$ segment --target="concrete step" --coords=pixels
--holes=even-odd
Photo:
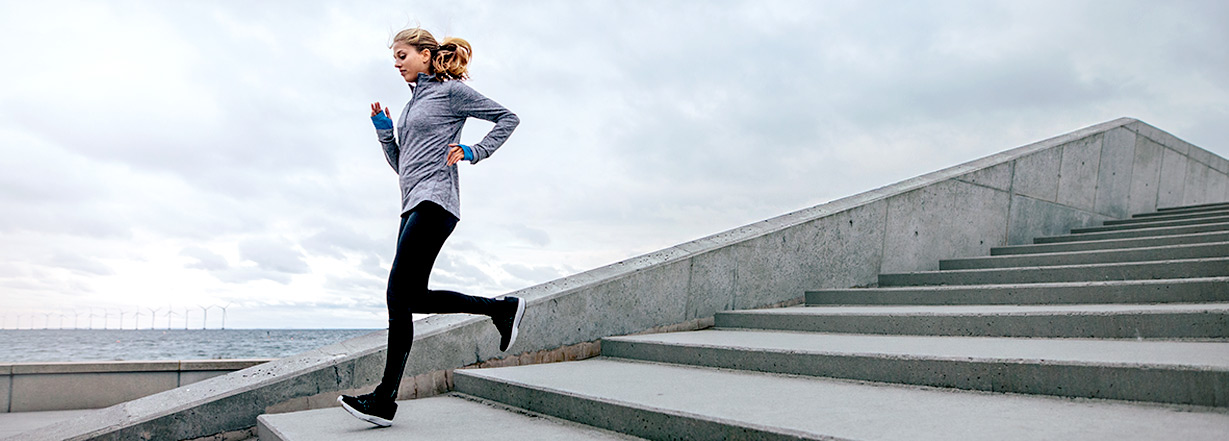
[[[47,411],[8,412],[6,407],[4,412],[0,412],[0,440],[5,440],[16,437],[21,434],[28,439],[32,434],[41,433],[42,428],[50,426],[95,412],[99,409],[83,409]],[[4,386],[8,387],[7,381],[12,381],[6,377]]]
[[[1083,233],[1034,238],[1034,244],[1050,243],[1082,241],[1166,236],[1208,232],[1229,231],[1229,222],[1222,223],[1178,226],[1145,228],[1132,230]]]
[[[1204,303],[1200,304],[1163,304],[1141,305],[1099,304],[1067,305],[1009,305],[801,306],[753,310],[722,311],[715,314],[714,323],[717,328],[740,328],[833,333],[953,336],[1066,338],[1158,338],[1229,339],[1229,303]]]
[[[1229,276],[1229,257],[1213,258],[1177,259],[1154,261],[1065,265],[1028,267],[930,271],[902,273],[885,273],[878,275],[878,286],[884,287],[897,286],[993,284],[1007,284],[1123,280],[1164,279]]]
[[[1132,217],[1145,217],[1162,216],[1171,214],[1190,213],[1213,211],[1221,210],[1229,208],[1229,204],[1220,203],[1216,204],[1210,204],[1198,206],[1174,207],[1164,208],[1158,209],[1158,211],[1147,213],[1132,214]]]
[[[454,371],[454,383],[458,391],[550,415],[650,439],[865,440],[996,440],[1003,441],[1045,439],[1149,439],[1220,440],[1229,429],[1229,414],[1207,407],[1149,405],[1110,400],[1081,400],[1052,397],[967,391],[721,369],[597,357],[581,361],[485,369],[463,369]]]
[[[1229,202],[1217,202],[1215,203],[1211,203],[1170,207],[1158,208],[1159,213],[1160,212],[1200,209],[1206,209],[1229,208]]]
[[[320,441],[347,440],[368,441],[391,440],[553,440],[560,441],[583,440],[638,440],[642,439],[520,409],[457,393],[410,400],[398,401],[398,409],[392,426],[380,428],[352,416],[340,407],[335,407],[289,413],[260,415],[257,419],[257,429],[260,441]]]
[[[1071,234],[1075,234],[1110,231],[1124,231],[1173,226],[1195,225],[1225,223],[1229,221],[1229,216],[1219,216],[1216,217],[1170,220],[1152,222],[1121,225],[1114,225],[1095,227],[1075,228],[1070,231]]]
[[[1193,342],[1114,340],[863,335],[774,331],[716,329],[605,338],[601,340],[601,355],[678,364],[964,389],[1090,398],[1100,398],[1220,407],[1229,407],[1229,342]]]
[[[1007,268],[1067,265],[1105,263],[1153,261],[1157,260],[1229,257],[1229,242],[1215,242],[1211,243],[1185,244],[1109,250],[1077,251],[1001,256],[988,256],[940,260],[940,270],[949,270],[991,268]]]
[[[1146,218],[1168,216],[1178,214],[1186,214],[1219,211],[1224,210],[1224,207],[1202,207],[1204,208],[1199,208],[1176,210],[1167,210],[1145,213],[1132,214],[1131,218]]]
[[[1146,303],[1196,303],[1229,302],[1229,277],[1115,281],[979,285],[895,287],[816,290],[805,292],[806,304],[818,306],[829,305],[965,305],[1016,304],[1074,304],[1107,303],[1131,304]]]
[[[990,252],[991,256],[1062,252],[1117,249],[1217,242],[1229,241],[1229,231],[1214,231],[1210,232],[1148,237],[1082,241],[1060,242],[1037,244],[1004,246],[991,248]]]
[[[1103,222],[1104,225],[1111,225],[1132,224],[1145,223],[1168,220],[1190,219],[1214,217],[1225,216],[1229,216],[1229,209],[1220,210],[1205,212],[1187,213],[1171,214],[1167,215],[1138,218],[1111,220]]]

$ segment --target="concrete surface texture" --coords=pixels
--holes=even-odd
[[[953,284],[997,283],[1001,275],[1019,284],[1189,278],[1226,263],[1216,258],[1193,259],[1176,266],[1143,261],[1106,263],[1106,256],[1089,257],[1093,263],[1036,267],[959,270],[962,274],[939,274],[942,260],[988,255],[995,249],[1028,244],[1041,236],[1062,237],[1073,228],[1089,227],[1133,213],[1229,200],[1229,161],[1137,120],[1124,117],[831,202],[793,212],[511,293],[529,300],[522,332],[510,355],[497,351],[498,333],[486,317],[459,315],[433,316],[416,323],[417,336],[405,375],[437,378],[438,392],[460,385],[462,368],[500,359],[664,327],[720,320],[726,312],[799,301],[807,290],[844,289],[890,283],[915,287],[918,282]],[[384,364],[384,332],[377,333],[108,408],[58,426],[55,431],[18,439],[142,439],[190,439],[245,431],[256,424],[256,416],[334,406],[337,394],[366,391],[378,381]],[[1199,235],[1227,231],[1221,223],[1154,227],[1151,231],[1120,230],[1073,235],[1062,247],[1111,239],[1127,245],[1144,239],[1160,246],[1184,243],[1207,245]],[[916,330],[933,327],[958,336],[959,315],[905,321]],[[1171,323],[1163,317],[1200,312],[1125,313],[1140,326]],[[1208,312],[1211,318],[1179,333],[1202,337],[1216,328],[1217,312]],[[1055,313],[1046,317],[1070,335],[1083,334],[1067,315]],[[1010,327],[1015,333],[1041,324],[1028,317]],[[1097,323],[1089,334],[1111,333],[1112,323]],[[1079,278],[1078,273],[1092,271],[1094,279]],[[1169,214],[1189,214],[1199,210],[1176,210]],[[991,325],[974,331],[993,334]]]
[[[999,284],[964,283],[959,277],[950,285],[812,290],[801,306],[717,312],[713,329],[602,338],[600,358],[561,363],[454,371],[455,399],[478,397],[507,407],[480,424],[506,424],[503,430],[528,433],[538,429],[533,423],[510,419],[525,411],[647,439],[766,439],[867,440],[1162,439],[1211,440],[1229,437],[1229,279],[1209,268],[1177,278],[1129,277],[1103,282],[1094,271],[1075,281]],[[258,432],[262,441],[311,441],[329,439],[384,439],[384,429],[355,429],[367,425],[337,408],[260,416]],[[1117,254],[1093,251],[1017,253],[1022,259],[994,261],[1003,271],[1050,266],[1046,260],[1070,260],[1074,252],[1109,263],[1176,260],[1166,247],[1135,247],[1119,242]],[[427,431],[449,439],[486,439],[491,433],[476,434],[409,415],[404,431]],[[1086,301],[1045,302],[1029,298],[1052,291]],[[335,429],[303,430],[327,419],[338,419]],[[1229,257],[1229,249],[1213,246],[1213,257]],[[880,302],[875,296],[897,293],[892,303]],[[1209,244],[1195,242],[1176,246],[1199,249]],[[910,302],[931,295],[944,301]],[[1228,203],[1199,209],[1224,210]],[[1148,221],[1128,224],[1147,230]],[[402,401],[422,405],[425,400]]]
[[[642,439],[549,416],[510,407],[468,396],[453,394],[399,402],[395,426],[381,428],[355,418],[335,408],[313,410],[290,414],[263,415],[258,418],[267,423],[260,425],[260,439],[279,439],[382,440],[413,441],[464,440],[488,440],[492,439],[558,441],[600,440],[611,441]]]
[[[225,360],[106,361],[84,362],[18,363],[0,364],[0,412],[31,412],[102,408],[179,387],[270,361],[270,359],[232,359]]]
[[[42,411],[28,412],[0,413],[0,439],[2,439],[25,432],[38,429],[61,422],[92,412],[94,409],[79,409],[76,410]]]

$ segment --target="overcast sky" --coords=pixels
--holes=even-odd
[[[905,1],[303,2],[71,2],[2,0],[0,8],[0,318],[5,328],[68,324],[109,307],[113,329],[123,308],[129,328],[137,308],[160,308],[157,323],[184,326],[183,308],[192,307],[189,326],[201,327],[201,305],[228,305],[228,328],[383,328],[387,322],[384,287],[395,248],[400,202],[396,176],[385,160],[369,118],[369,102],[379,101],[398,113],[411,93],[394,68],[388,44],[397,30],[418,24],[437,35],[465,37],[474,48],[469,85],[518,114],[522,123],[493,157],[476,165],[461,163],[462,221],[444,246],[430,286],[490,297],[897,181],[1118,117],[1134,116],[1225,157],[1229,148],[1229,1]],[[461,139],[468,144],[481,139],[492,123],[470,119]],[[220,327],[221,311],[211,309],[208,327]],[[140,327],[149,327],[150,312],[143,309]]]

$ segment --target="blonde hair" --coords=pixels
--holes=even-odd
[[[446,37],[442,43],[438,43],[430,32],[418,27],[401,30],[393,38],[393,43],[400,42],[414,47],[416,51],[429,50],[431,54],[430,71],[436,75],[436,80],[443,81],[452,79],[461,80],[469,79],[467,66],[471,58],[472,48],[466,40],[456,37]]]

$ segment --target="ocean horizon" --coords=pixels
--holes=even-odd
[[[375,329],[122,329],[0,329],[0,363],[67,362],[90,361],[134,361],[281,358],[381,330]]]

